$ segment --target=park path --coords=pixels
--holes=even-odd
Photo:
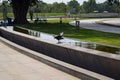
[[[120,34],[120,27],[117,27],[105,25],[98,24],[95,22],[101,22],[101,21],[108,24],[116,25],[120,26],[120,18],[107,18],[109,19],[105,18],[103,19],[94,19],[84,20],[80,20],[80,27],[87,28],[85,29],[90,29],[100,31],[113,33]],[[73,21],[68,24],[75,26],[75,21]]]
[[[33,59],[29,57],[24,55],[17,51],[11,48],[4,44],[0,41],[0,80],[81,80],[68,74],[54,68],[47,65],[43,63]]]

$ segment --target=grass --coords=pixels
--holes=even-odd
[[[34,13],[33,15],[36,19],[36,16],[40,17],[44,17],[45,15],[45,17],[54,16],[65,16],[65,13]],[[13,18],[13,13],[8,13],[7,16],[11,18]],[[0,14],[0,18],[3,18],[3,14],[1,12]],[[29,12],[27,15],[28,19],[29,17]],[[73,15],[72,13],[71,15]]]
[[[64,16],[64,13],[34,13],[34,16],[38,15],[39,16]],[[29,15],[29,14],[28,13],[28,15]]]
[[[59,20],[50,20],[45,24],[46,23],[33,24],[33,23],[26,25],[18,25],[20,26],[31,29],[36,30],[42,32],[53,34],[58,34],[60,32],[64,32],[64,36],[67,37],[76,39],[81,40],[92,42],[100,43],[110,45],[116,46],[120,46],[120,36],[119,34],[107,33],[98,31],[92,30],[81,28],[79,29],[81,30],[76,30],[75,27],[69,25],[68,22],[74,20],[72,19],[63,19],[63,23],[61,24],[60,25]]]
[[[7,16],[13,18],[13,13],[8,13]],[[3,13],[0,13],[0,18],[3,18]]]
[[[38,16],[39,17],[44,16],[48,17],[46,16],[64,16],[64,13],[34,13],[34,17]],[[8,13],[7,16],[13,18],[13,13]],[[3,14],[1,12],[0,14],[0,18],[3,18]],[[29,12],[27,15],[28,19],[29,17]]]

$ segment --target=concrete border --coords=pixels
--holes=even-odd
[[[84,69],[70,64],[66,63],[62,61],[60,61],[56,59],[49,57],[39,53],[26,48],[18,45],[1,37],[0,36],[0,41],[12,48],[22,53],[23,54],[24,54],[37,60],[47,64],[58,69],[70,74],[79,78],[83,80],[115,80],[113,79],[102,75],[89,71]]]

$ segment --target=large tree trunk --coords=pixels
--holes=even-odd
[[[30,4],[29,0],[12,0],[12,4],[14,16],[14,20],[13,23],[16,24],[27,24],[28,23],[27,18],[26,19],[28,9]]]

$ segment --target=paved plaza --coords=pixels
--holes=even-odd
[[[0,80],[81,80],[68,74],[56,69],[45,64],[41,62],[35,60],[29,57],[24,55],[17,51],[11,48],[4,44],[0,41]]]
[[[120,22],[120,18],[103,18],[101,19],[92,19],[84,20],[80,20],[80,27],[87,28],[85,29],[90,29],[100,31],[112,33],[120,34]],[[112,26],[106,25],[97,24],[97,22],[99,22],[103,23],[101,22],[109,24]],[[68,23],[72,25],[75,26],[75,21]],[[115,27],[118,26],[119,26],[119,27]]]

